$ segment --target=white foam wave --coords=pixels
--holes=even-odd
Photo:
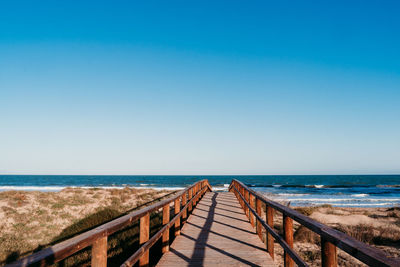
[[[67,187],[65,186],[0,186],[0,191],[8,191],[12,190],[21,191],[60,191],[65,188]]]
[[[186,187],[165,187],[145,186],[0,186],[0,191],[9,191],[13,190],[18,191],[34,191],[51,192],[55,192],[60,191],[66,188],[75,188],[90,189],[94,188],[107,189],[122,189],[126,187],[131,188],[140,189],[144,189],[165,190],[181,190],[185,188]]]
[[[302,196],[311,195],[309,194],[305,194],[297,193],[299,194],[293,193],[279,193],[276,195],[283,196],[290,196],[288,197],[293,196]]]
[[[352,198],[275,198],[273,199],[280,200],[297,201],[306,202],[304,201],[311,202],[321,202],[325,203],[330,202],[349,202],[354,201],[371,202],[390,201],[391,201],[395,202],[400,201],[400,198],[389,198],[369,199],[361,199],[363,200]]]
[[[317,185],[306,185],[306,187],[317,188],[323,188],[324,186],[325,185],[321,185],[315,184]]]
[[[365,197],[369,196],[369,194],[365,194],[361,193],[362,194],[353,194],[350,196],[357,197]]]

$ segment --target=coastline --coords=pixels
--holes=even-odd
[[[102,188],[68,187],[59,191],[53,192],[31,191],[6,191],[0,192],[0,240],[2,244],[0,251],[0,265],[26,255],[71,236],[91,226],[101,224],[106,220],[110,220],[133,209],[142,207],[158,198],[171,194],[175,191],[167,190],[158,190],[146,188]],[[400,208],[396,207],[386,208],[379,207],[367,208],[334,207],[330,205],[322,205],[318,206],[291,207],[316,220],[387,252],[393,255],[400,256]],[[320,255],[318,240],[313,233],[295,223],[295,247],[299,248],[299,253],[314,266],[317,265]],[[338,257],[344,266],[351,266],[347,263],[354,261],[345,253],[341,252]],[[275,228],[279,233],[282,218],[280,214],[275,215]],[[281,249],[277,244],[276,251],[278,255]],[[277,263],[280,264],[280,256],[276,256]],[[85,220],[89,218],[92,222],[88,224]],[[100,213],[103,219],[98,219]]]

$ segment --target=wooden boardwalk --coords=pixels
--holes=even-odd
[[[182,228],[181,235],[176,238],[170,248],[170,251],[164,254],[157,266],[235,266],[276,266],[255,231],[249,222],[234,194],[230,192],[208,192],[197,205],[192,214]]]

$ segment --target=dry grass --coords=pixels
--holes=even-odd
[[[126,188],[122,189],[102,189],[98,188],[88,189],[67,188],[59,192],[34,192],[12,191],[0,192],[0,265],[10,262],[81,232],[87,230],[121,215],[134,209],[139,208],[157,198],[170,194],[170,191],[160,191],[145,189]],[[118,242],[109,242],[115,246]]]
[[[311,217],[333,228],[343,232],[362,242],[367,243],[382,250],[391,256],[400,257],[400,208],[334,208],[325,204],[324,206],[302,207],[294,208],[301,213]],[[307,228],[298,224],[294,223],[294,248],[303,259],[311,266],[321,266],[320,237],[316,234]],[[352,267],[367,266],[342,250],[338,249],[338,265]],[[283,250],[279,244],[275,243],[275,261],[278,266],[283,266]],[[274,219],[274,228],[282,235],[281,218],[282,214],[277,212]],[[367,218],[369,223],[367,224],[349,220],[353,218]],[[322,220],[329,216],[329,222]]]

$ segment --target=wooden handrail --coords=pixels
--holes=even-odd
[[[244,202],[244,203],[251,212],[265,229],[278,241],[284,249],[294,260],[298,265],[299,266],[308,266],[300,257],[286,242],[278,233],[261,218],[253,208],[245,199],[245,197],[241,194],[237,188],[233,187],[235,190],[235,194],[241,198]]]
[[[239,202],[244,203],[243,207],[245,211],[248,209],[256,216],[257,220],[266,230],[271,235],[272,235],[296,263],[299,264],[298,260],[292,249],[288,245],[286,241],[274,231],[269,223],[268,224],[262,219],[248,202],[244,196],[247,192],[255,197],[266,205],[267,209],[274,209],[282,213],[284,217],[291,218],[312,231],[320,235],[322,243],[321,252],[323,266],[336,266],[337,262],[336,247],[338,247],[355,258],[371,266],[400,266],[400,259],[390,257],[380,250],[359,241],[343,233],[316,221],[288,207],[273,201],[267,198],[255,191],[249,188],[238,180],[233,179],[229,187],[230,191],[234,190],[235,195],[239,198]]]
[[[183,214],[185,210],[189,207],[189,203],[190,203],[194,202],[209,189],[206,187],[199,192],[181,209],[179,213],[175,215],[173,219],[172,218],[168,224],[167,224],[162,228],[149,240],[141,247],[127,260],[120,266],[123,267],[129,267],[134,265],[146,251],[148,251],[162,236],[164,232],[168,231]]]
[[[135,211],[106,223],[86,232],[30,255],[23,258],[13,263],[6,265],[6,267],[27,266],[38,264],[41,266],[47,266],[62,260],[87,247],[95,244],[92,248],[92,266],[104,266],[104,253],[107,257],[107,245],[104,247],[104,241],[107,242],[107,237],[112,234],[130,225],[138,220],[154,211],[161,209],[190,192],[195,188],[202,188],[197,194],[189,194],[189,200],[187,204],[184,208],[186,210],[190,204],[191,205],[195,203],[195,199],[199,199],[206,191],[213,191],[208,181],[206,179],[195,183],[181,191],[172,197],[161,201],[145,208]],[[182,216],[184,210],[181,210],[169,223],[161,229],[166,229],[171,227],[172,223]],[[144,248],[148,251],[148,250],[154,243],[151,242],[154,236],[141,246],[140,251]],[[103,255],[98,255],[99,253]]]

